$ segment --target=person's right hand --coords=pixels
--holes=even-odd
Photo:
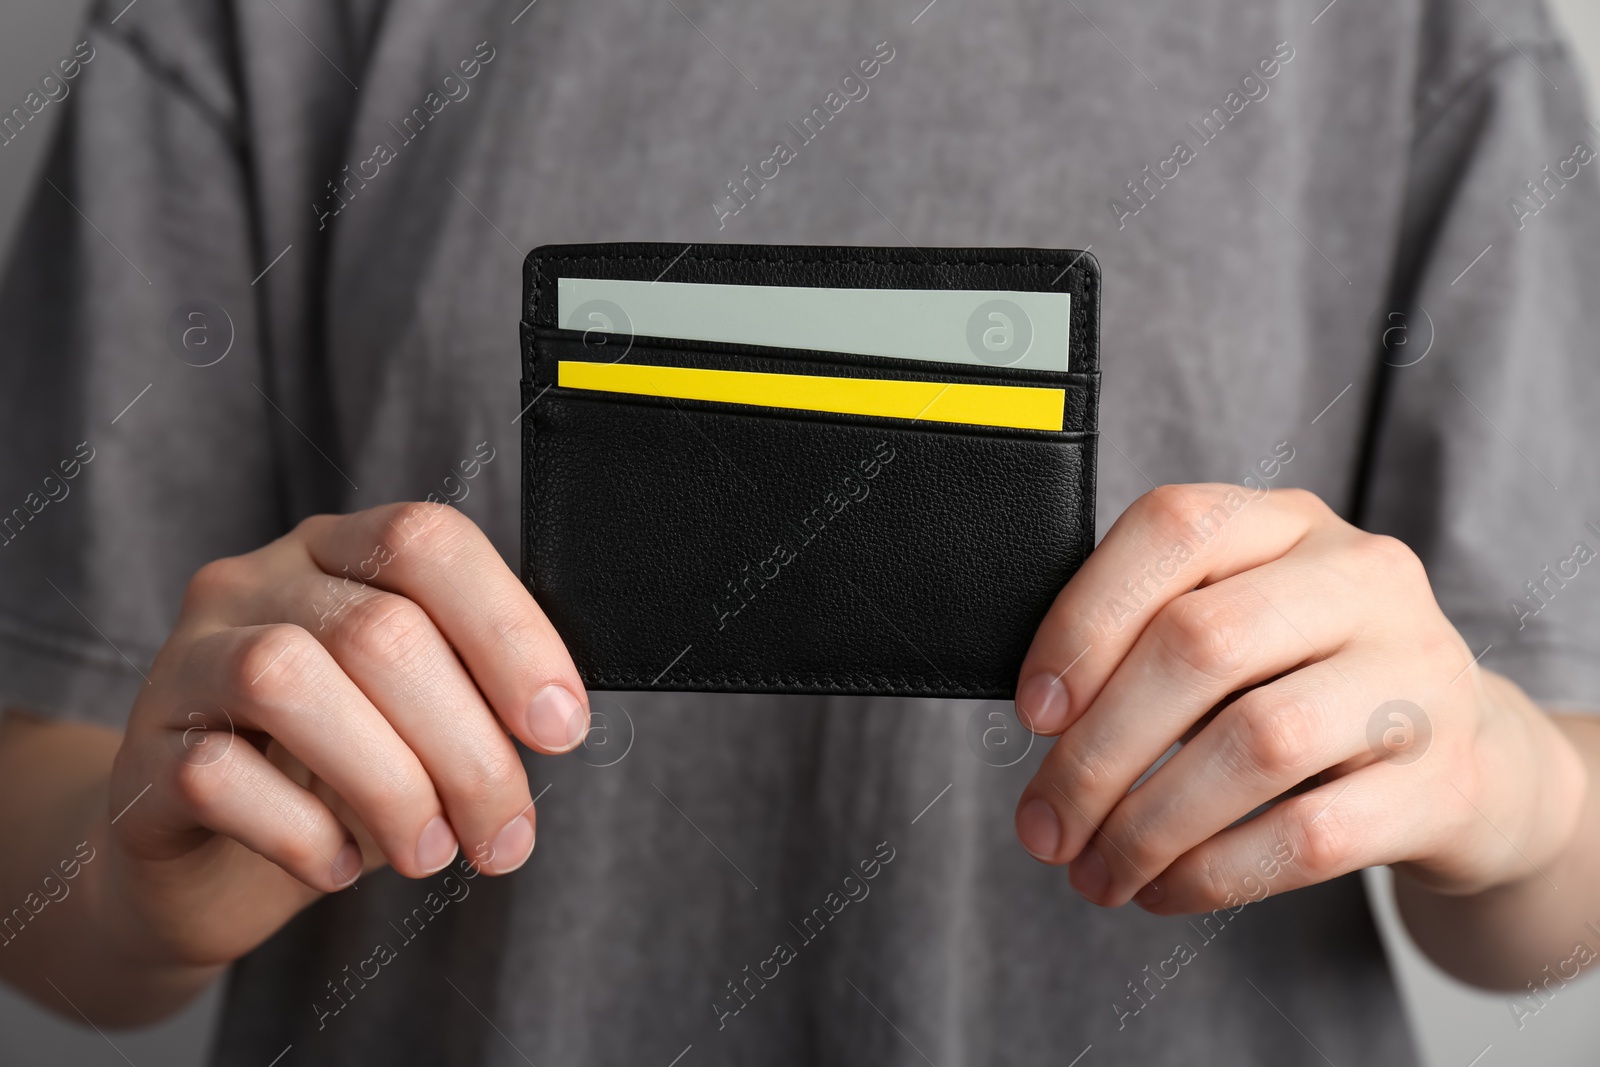
[[[447,505],[400,503],[345,516],[317,515],[259,551],[207,564],[190,581],[179,617],[137,698],[112,772],[106,817],[99,827],[110,860],[97,871],[95,894],[108,923],[139,956],[182,967],[223,965],[251,950],[318,895],[346,888],[365,870],[386,863],[406,877],[421,878],[447,867],[460,852],[483,874],[505,874],[523,865],[535,844],[535,817],[527,777],[512,737],[547,755],[574,749],[588,730],[587,697],[573,662],[540,608],[475,524]]]

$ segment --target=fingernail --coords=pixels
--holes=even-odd
[[[558,683],[545,686],[535,697],[528,712],[527,724],[528,732],[541,749],[553,753],[564,752],[576,746],[582,739],[588,728],[588,713],[574,695]]]
[[[455,835],[442,815],[437,815],[429,822],[419,837],[416,849],[416,859],[418,866],[424,874],[432,874],[448,865],[458,852],[459,846]]]
[[[520,868],[530,856],[534,846],[535,836],[533,824],[528,816],[519,815],[504,827],[490,843],[490,855],[484,869],[493,874],[505,874]]]
[[[1148,909],[1159,905],[1165,897],[1164,888],[1157,882],[1151,882],[1138,892],[1134,899],[1140,906]]]
[[[347,842],[334,857],[332,864],[333,881],[338,888],[343,889],[354,883],[362,872],[363,863],[361,851],[354,842]]]
[[[1068,713],[1068,696],[1064,685],[1058,676],[1042,674],[1031,678],[1020,687],[1015,701],[1019,719],[1033,732],[1046,734],[1058,732],[1065,726]]]
[[[1016,829],[1019,839],[1027,851],[1037,859],[1047,862],[1053,861],[1059,848],[1062,834],[1060,822],[1051,804],[1042,798],[1035,798],[1022,807],[1016,817]]]
[[[1105,861],[1097,847],[1091,846],[1083,851],[1069,873],[1069,880],[1082,896],[1093,902],[1097,902],[1109,885],[1110,875]]]

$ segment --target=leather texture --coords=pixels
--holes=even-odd
[[[526,258],[523,339],[523,579],[562,637],[590,689],[819,693],[1009,698],[1034,632],[1057,593],[1093,548],[1099,367],[1099,268],[1092,256],[1071,250],[616,244],[541,247]],[[1071,292],[1071,370],[1065,373],[565,330],[557,325],[556,281],[563,276],[763,285]],[[554,384],[559,361],[619,359],[661,365],[954,382],[1050,385],[1067,391],[1062,431],[999,429],[564,389]]]

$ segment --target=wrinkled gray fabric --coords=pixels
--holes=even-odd
[[[118,725],[199,564],[266,543],[306,514],[461,490],[444,480],[486,440],[496,452],[459,504],[516,563],[519,260],[541,242],[616,240],[1092,247],[1105,272],[1101,531],[1151,483],[1240,479],[1285,441],[1294,454],[1274,484],[1310,487],[1352,520],[1405,537],[1426,559],[1440,602],[1484,660],[1550,703],[1593,707],[1600,692],[1600,575],[1548,579],[1600,519],[1591,433],[1600,390],[1592,333],[1600,318],[1600,164],[1568,164],[1587,129],[1578,74],[1542,10],[1524,0],[1209,0],[1165,8],[1111,2],[862,2],[303,0],[198,4],[147,0],[98,11],[87,65],[0,293],[0,509],[24,508],[0,541],[0,692],[11,705]],[[1044,744],[1007,769],[988,765],[968,743],[976,702],[624,694],[612,697],[610,749],[527,763],[540,802],[539,849],[515,877],[422,885],[384,873],[313,907],[233,971],[215,1060],[227,1064],[361,1062],[512,1063],[1058,1063],[1165,1064],[1411,1063],[1397,998],[1356,879],[1265,900],[1218,925],[1089,907],[1014,842],[1012,807]],[[725,184],[754,168],[883,41],[894,56],[737,215]],[[215,366],[180,362],[167,340],[175,309],[201,298],[227,311],[233,346]],[[877,875],[824,926],[802,923],[875,857]],[[328,985],[364,968],[379,941],[394,953],[371,981],[334,1001]],[[329,187],[348,167],[372,176],[335,216]],[[781,941],[794,957],[734,998],[728,984],[765,970]],[[1146,981],[1182,943],[1195,954],[1169,982]],[[444,81],[484,41],[475,78]],[[1272,79],[1240,82],[1279,48]],[[94,457],[60,480],[82,441]]]

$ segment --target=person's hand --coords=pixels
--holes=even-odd
[[[1018,718],[1037,733],[1059,736],[1019,801],[1015,827],[1024,846],[1044,863],[1070,863],[1070,882],[1087,900],[1111,907],[1134,901],[1157,913],[1190,913],[1228,907],[1379,864],[1394,863],[1437,892],[1464,895],[1532,876],[1574,833],[1587,775],[1566,736],[1511,682],[1483,669],[1434,599],[1422,564],[1402,542],[1353,528],[1307,491],[1194,485],[1157,488],[1130,507],[1059,595],[1036,636],[1019,675]]]
[[[130,951],[181,966],[219,965],[248,952],[316,896],[346,888],[366,869],[386,863],[406,877],[420,878],[445,868],[464,849],[463,873],[505,874],[523,865],[534,846],[535,819],[529,784],[512,737],[545,754],[579,745],[588,727],[587,696],[567,651],[538,606],[475,524],[444,504],[401,503],[345,516],[315,516],[261,550],[207,564],[190,581],[179,620],[157,656],[134,707],[112,773],[103,833],[111,861],[93,866],[107,930],[121,931]]]

